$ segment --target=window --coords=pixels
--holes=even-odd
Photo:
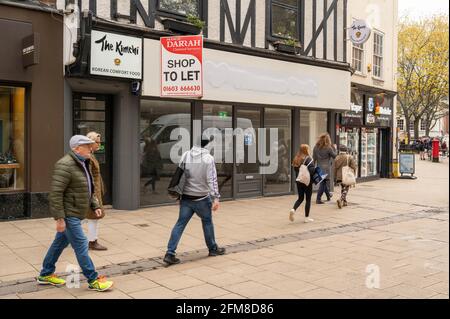
[[[420,130],[425,131],[427,128],[427,124],[426,120],[421,120],[420,129]]]
[[[352,61],[352,66],[356,71],[360,73],[365,73],[363,72],[364,60],[364,45],[362,44],[353,44]]]
[[[410,124],[409,129],[410,131],[414,131],[414,121],[411,121]]]
[[[196,16],[200,16],[200,0],[159,0],[158,3],[158,10],[169,12],[178,15],[183,16],[192,15]]]
[[[139,141],[141,156],[140,198],[141,206],[147,206],[173,202],[167,197],[167,186],[178,165],[178,161],[172,158],[181,157],[183,151],[187,151],[190,146],[191,120],[191,104],[184,102],[176,102],[149,100],[141,100],[140,123],[140,137]],[[180,142],[180,135],[182,139]]]
[[[374,77],[381,78],[383,77],[383,41],[384,39],[382,34],[380,33],[374,33],[374,46],[373,67],[373,73]]]
[[[266,154],[269,153],[269,148],[271,154],[278,154],[277,168],[275,172],[271,174],[267,174],[263,176],[264,180],[264,194],[276,194],[287,193],[291,191],[291,129],[292,111],[289,109],[265,108],[265,119],[264,123],[266,130]],[[278,134],[276,142],[271,145],[271,133],[270,129],[276,129]]]
[[[298,10],[299,6],[298,4],[298,0],[272,0],[271,7],[271,30],[272,36],[276,37],[285,38],[291,38],[298,39]]]
[[[312,151],[317,142],[320,135],[328,132],[328,119],[327,112],[321,111],[312,111],[300,110],[300,143],[309,145]]]
[[[213,140],[211,152],[215,159],[218,178],[218,187],[222,198],[232,198],[233,194],[233,172],[234,166],[233,161],[233,147],[233,123],[232,119],[233,113],[233,106],[228,105],[203,104],[203,137],[209,139]],[[221,145],[221,150],[217,148]],[[217,135],[220,130],[220,134],[218,137]]]
[[[14,190],[25,189],[25,96],[25,88],[18,87],[0,86],[0,192]]]
[[[402,132],[404,129],[404,119],[398,119],[397,122],[397,126]]]

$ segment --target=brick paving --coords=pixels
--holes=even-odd
[[[105,219],[101,221],[100,240],[111,249],[105,252],[92,252],[92,259],[101,272],[112,276],[115,283],[115,290],[100,295],[87,290],[85,281],[79,289],[38,287],[32,280],[39,270],[42,259],[54,235],[54,223],[52,219],[0,222],[0,298],[223,298],[448,298],[448,160],[442,163],[416,162],[418,180],[379,180],[358,185],[349,195],[350,206],[343,210],[338,210],[334,202],[311,208],[315,223],[304,224],[298,215],[294,223],[288,222],[288,212],[296,197],[287,196],[224,202],[219,212],[214,215],[218,243],[228,247],[229,254],[207,259],[200,220],[195,217],[188,226],[177,251],[184,263],[168,268],[163,267],[162,259],[172,226],[177,218],[177,206],[144,209],[132,212],[110,211]],[[68,264],[77,264],[73,252],[68,248],[61,257],[56,271],[63,274]],[[373,268],[379,271],[379,288],[369,289],[366,284]]]

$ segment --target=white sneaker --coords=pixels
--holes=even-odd
[[[304,222],[307,223],[314,222],[314,219],[310,218],[305,218]]]
[[[295,210],[293,209],[291,209],[289,215],[289,220],[292,222],[294,222],[295,216],[294,217],[295,213]]]

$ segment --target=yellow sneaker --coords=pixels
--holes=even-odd
[[[90,283],[89,284],[88,289],[97,291],[102,292],[109,290],[113,285],[113,281],[108,281],[105,276],[99,276],[97,279]]]
[[[47,285],[60,286],[65,285],[66,281],[60,278],[54,274],[47,276],[38,276],[37,278],[37,282],[42,285]]]

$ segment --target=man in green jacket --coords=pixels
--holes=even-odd
[[[56,163],[54,170],[49,198],[51,213],[55,220],[57,233],[54,241],[48,251],[43,263],[43,268],[37,280],[39,284],[61,286],[66,282],[55,275],[55,264],[65,248],[70,244],[74,250],[81,269],[89,284],[89,289],[99,291],[106,291],[113,286],[113,281],[107,281],[105,277],[99,276],[91,259],[88,254],[88,241],[82,229],[81,223],[91,207],[99,217],[102,212],[95,196],[93,179],[89,167],[89,163],[92,147],[95,142],[85,136],[75,135],[70,140],[71,151]]]

